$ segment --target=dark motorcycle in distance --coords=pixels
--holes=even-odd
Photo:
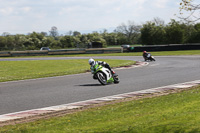
[[[149,53],[145,56],[143,56],[145,61],[156,61],[154,57]]]

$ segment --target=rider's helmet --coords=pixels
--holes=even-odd
[[[143,53],[146,53],[146,51],[143,51]]]
[[[95,64],[95,60],[91,58],[90,58],[88,62],[91,66],[94,66]]]

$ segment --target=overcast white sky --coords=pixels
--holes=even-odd
[[[82,33],[86,32],[99,31],[102,29],[114,29],[122,23],[126,23],[129,21],[133,21],[137,24],[141,24],[154,19],[152,18],[158,17],[162,19],[167,23],[172,19],[179,19],[173,15],[179,12],[179,4],[181,0],[175,1],[177,0],[0,0],[0,35],[4,32],[8,32],[12,34],[17,34],[15,33],[23,34],[35,32],[49,32],[52,26],[56,26],[59,33],[66,33],[71,30],[74,31],[78,31]]]

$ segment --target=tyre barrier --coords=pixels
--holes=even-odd
[[[123,48],[93,48],[89,49],[86,49],[86,54],[97,54],[110,53],[122,53],[123,52]]]
[[[85,50],[83,49],[73,49],[69,50],[52,50],[48,51],[48,55],[61,55],[74,54],[84,54],[85,52]]]
[[[10,52],[3,51],[1,52],[0,53],[0,57],[10,57]]]
[[[31,56],[48,55],[62,55],[79,54],[95,54],[112,53],[122,53],[123,51],[123,49],[121,48],[93,48],[89,49],[71,49],[55,50],[41,50],[43,51],[39,50],[22,51],[11,51],[3,52],[5,51],[0,52],[0,57],[7,57],[24,56]]]
[[[14,51],[10,52],[10,56],[14,57],[15,56],[33,56],[46,55],[48,54],[48,51],[46,50],[42,51]]]

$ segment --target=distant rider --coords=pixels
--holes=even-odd
[[[103,61],[95,61],[94,59],[90,58],[89,61],[88,61],[91,66],[90,68],[91,70],[92,75],[95,71],[95,67],[94,67],[96,64],[101,65],[106,68],[108,68],[111,72],[112,74],[116,73],[110,68],[109,64]],[[95,77],[94,76],[94,78],[95,78]]]
[[[148,58],[152,55],[151,54],[146,52],[147,51],[143,51],[143,57],[145,61],[149,59]]]

